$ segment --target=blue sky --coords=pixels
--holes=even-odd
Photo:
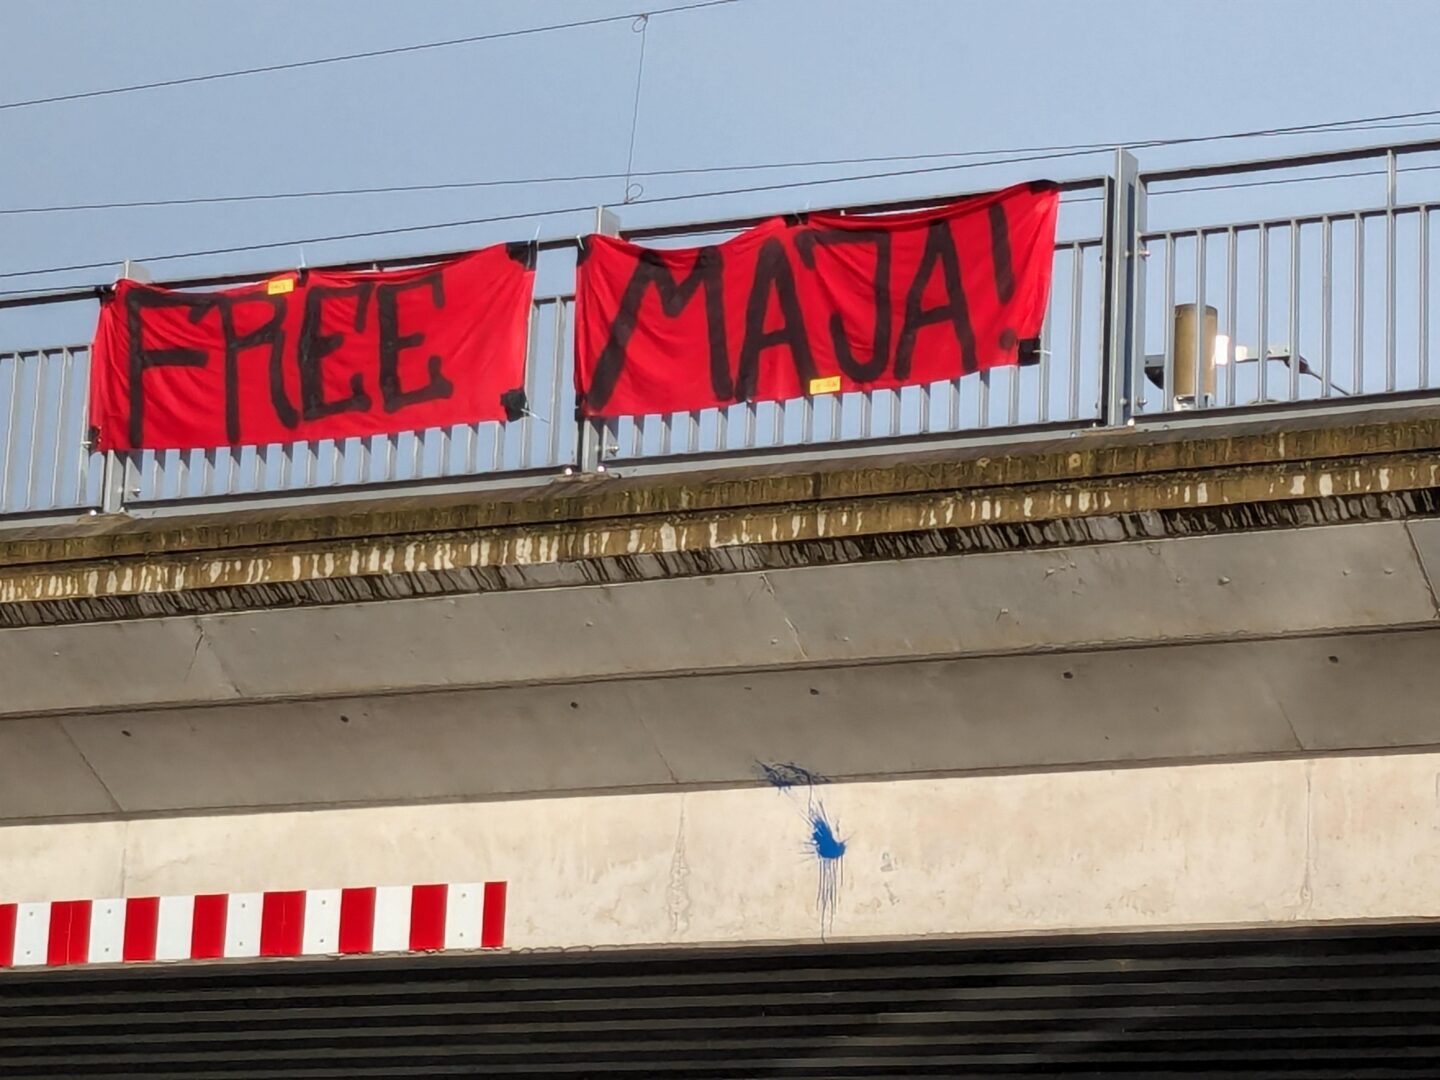
[[[650,19],[634,158],[638,171],[1191,136],[1440,107],[1431,72],[1440,47],[1440,21],[1428,0],[1093,0],[1089,2],[919,0],[740,0],[728,5]],[[626,166],[640,36],[629,21],[367,60],[0,112],[0,209],[59,204],[621,172]],[[7,0],[0,8],[0,102],[645,10],[610,0],[406,0],[99,3],[79,0]],[[623,201],[623,179],[444,191],[101,211],[0,215],[0,272]],[[627,225],[993,187],[1041,172],[1060,178],[1102,172],[1107,155],[623,208]],[[476,246],[497,240],[585,231],[590,215],[572,215],[307,246],[305,260],[317,263]],[[1149,166],[1429,136],[1437,127],[1157,149],[1142,155]],[[876,166],[833,167],[644,178],[641,199],[878,170]],[[0,312],[0,348],[89,337],[91,311]],[[291,247],[153,264],[158,277],[294,266],[301,251]],[[110,280],[110,269],[0,280],[4,290]]]

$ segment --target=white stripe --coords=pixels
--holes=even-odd
[[[484,887],[483,883],[462,884],[451,884],[448,888],[444,948],[449,949],[480,949]]]
[[[374,926],[372,952],[409,952],[412,897],[412,886],[383,886],[376,889]]]
[[[260,938],[263,910],[263,893],[235,893],[228,896],[224,957],[229,958],[243,958],[258,957],[260,950]]]
[[[321,955],[338,953],[341,903],[341,889],[316,889],[307,891],[305,902],[302,953],[308,955]]]
[[[46,964],[49,934],[50,902],[18,904],[17,911],[13,962],[15,966],[41,965]]]
[[[156,960],[182,960],[191,958],[193,928],[194,896],[160,898],[158,908],[156,944]]]
[[[92,903],[88,958],[88,963],[117,963],[122,962],[126,906],[125,901],[120,899],[97,900]]]

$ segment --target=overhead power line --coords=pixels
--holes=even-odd
[[[951,151],[802,160],[615,172],[565,174],[409,184],[130,200],[0,208],[0,216],[309,199],[401,193],[414,193],[607,181],[635,177],[673,177],[913,161],[985,158],[1000,155],[1071,152],[1076,155],[1112,150],[1118,146],[1142,149],[1157,146],[1253,137],[1272,137],[1302,134],[1440,126],[1440,119],[1399,123],[1373,123],[1363,119],[1182,139],[1052,145],[968,151]],[[1439,109],[1403,115],[1413,117],[1440,116]],[[977,165],[1002,163],[983,161]]]
[[[641,15],[653,16],[684,12],[732,4],[740,0],[701,0],[695,3],[572,21],[366,51],[203,74],[9,102],[0,102],[0,110],[6,110],[116,95],[305,68],[412,53],[634,20]]]
[[[1068,147],[1035,148],[1041,152],[986,160],[840,176],[771,183],[633,200],[628,206],[656,205],[683,201],[897,177],[947,172],[998,165],[1036,162],[1076,157],[1116,149],[1116,144],[1072,144]],[[365,230],[336,234],[137,257],[133,261],[157,262],[294,247],[363,238],[396,235],[594,211],[594,204],[587,204],[457,220]],[[1275,136],[1322,131],[1365,131],[1370,124],[1428,116],[1440,116],[1440,109],[1313,124],[1187,137],[1134,141],[1120,145],[1135,149],[1205,143],[1245,138]],[[3,272],[0,279],[114,267],[124,260],[110,259],[103,261]]]

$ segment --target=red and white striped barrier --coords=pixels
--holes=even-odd
[[[83,964],[336,955],[502,948],[505,934],[506,882],[490,882],[205,895],[0,904],[0,968]]]

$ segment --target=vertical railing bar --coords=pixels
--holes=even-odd
[[[979,408],[978,427],[984,429],[990,427],[990,381],[992,369],[987,368],[978,372],[978,404]]]
[[[797,399],[791,399],[785,402],[774,402],[772,433],[773,437],[772,446],[778,446],[783,445],[785,440],[785,421],[788,409],[793,401],[805,402],[809,399],[805,397]]]
[[[695,453],[699,451],[700,444],[702,423],[700,410],[689,410],[688,415],[687,447],[689,453]]]
[[[453,425],[438,428],[436,437],[438,444],[436,457],[437,465],[436,475],[443,477],[451,475],[452,439]]]
[[[1257,389],[1257,401],[1268,402],[1269,362],[1268,322],[1269,316],[1268,294],[1269,254],[1269,226],[1261,224],[1258,237],[1259,245],[1257,262],[1259,359],[1259,377]]]
[[[1352,395],[1363,394],[1365,381],[1363,365],[1364,283],[1364,219],[1358,212],[1354,216],[1355,241],[1354,246],[1354,277],[1353,286],[1354,308],[1352,323],[1353,337],[1352,376]]]
[[[372,467],[371,460],[373,453],[373,447],[371,438],[360,438],[356,440],[357,454],[357,479],[359,483],[368,483]]]
[[[889,390],[890,398],[890,413],[888,437],[895,437],[899,435],[902,429],[902,397],[900,388]]]
[[[520,421],[521,429],[521,443],[520,468],[527,469],[533,458],[532,444],[535,434],[535,426],[532,421],[532,416],[538,365],[532,361],[539,339],[539,329],[541,313],[541,302],[532,300],[530,316],[527,327],[527,339],[525,353],[524,387],[526,410]]]
[[[756,446],[757,426],[757,403],[752,399],[745,402],[743,407],[744,415],[744,433],[742,449],[752,449]]]
[[[843,423],[843,393],[837,393],[832,396],[829,441],[837,441],[841,436],[841,430]]]
[[[1226,393],[1225,404],[1232,407],[1235,403],[1237,374],[1234,359],[1234,349],[1238,334],[1238,236],[1235,228],[1232,226],[1227,229],[1227,257],[1226,278],[1227,322],[1231,346],[1230,359],[1226,373]]]
[[[551,430],[549,465],[556,468],[562,464],[561,457],[564,452],[561,442],[562,432],[565,426],[561,421],[561,412],[567,372],[565,363],[566,345],[567,309],[565,297],[561,295],[556,302],[555,331],[551,362],[553,382],[549,421]]]
[[[1009,403],[1007,423],[1011,426],[1015,426],[1019,421],[1021,367],[1017,364],[1006,366],[1009,380]]]
[[[185,450],[179,452],[176,468],[176,490],[178,497],[186,498],[190,496],[189,488],[190,466],[191,457],[194,452],[193,450]]]
[[[107,484],[107,510],[111,512],[123,511],[124,507],[129,500],[133,489],[139,489],[140,477],[139,455],[135,452],[112,452],[106,458],[111,462],[112,474],[119,472],[115,486],[118,490],[111,489],[111,485]]]
[[[1048,422],[1051,369],[1050,365],[1053,333],[1053,296],[1052,302],[1048,307],[1042,323],[1039,368],[1037,375],[1038,391],[1038,404],[1037,417],[1039,423]]]
[[[1331,397],[1333,345],[1333,221],[1327,214],[1322,221],[1322,235],[1321,346],[1321,365],[1322,375],[1321,398]]]
[[[1297,401],[1300,396],[1300,319],[1299,315],[1300,297],[1299,271],[1301,254],[1301,230],[1297,221],[1291,220],[1290,227],[1289,304],[1289,370],[1290,378],[1289,401]]]
[[[1418,264],[1417,269],[1419,294],[1418,303],[1418,316],[1419,320],[1417,344],[1418,350],[1419,384],[1422,389],[1428,389],[1430,385],[1429,338],[1429,209],[1428,205],[1422,207],[1419,214]]]
[[[33,509],[33,494],[39,445],[39,427],[44,396],[45,380],[46,352],[42,349],[35,352],[35,377],[32,382],[31,405],[31,418],[25,480],[22,492],[25,502],[21,509]]]
[[[669,456],[672,451],[672,430],[674,414],[667,412],[659,414],[660,432],[660,439],[659,452],[661,456]]]
[[[807,445],[813,442],[814,420],[815,409],[813,397],[807,396],[802,399],[801,410],[801,420],[799,442],[803,445]]]
[[[492,471],[497,472],[504,471],[506,424],[501,421],[493,422]]]
[[[931,429],[931,383],[924,383],[919,386],[917,398],[918,406],[918,433],[927,434]]]
[[[475,423],[466,424],[466,440],[463,457],[465,475],[473,475],[479,471],[478,455],[479,451],[479,424]]]
[[[90,429],[89,394],[82,391],[80,413],[80,432],[81,443],[76,460],[76,500],[79,504],[87,499],[90,467],[93,451],[89,444]],[[87,373],[90,359],[87,349],[86,354]],[[79,385],[84,386],[86,382],[82,380]]]
[[[859,438],[868,439],[871,435],[871,391],[861,391],[859,410]]]
[[[631,458],[639,458],[644,456],[644,431],[649,419],[648,415],[632,417],[631,426]]]
[[[305,466],[303,474],[303,483],[305,488],[315,488],[318,484],[318,474],[320,451],[320,447],[327,441],[333,442],[333,440],[321,440],[310,444],[310,450],[305,460]]]
[[[1386,392],[1393,392],[1396,387],[1396,300],[1397,252],[1396,218],[1394,210],[1396,199],[1396,155],[1394,149],[1386,151],[1387,165],[1386,256],[1386,324],[1385,328],[1386,354]]]
[[[948,425],[947,430],[952,432],[960,430],[962,419],[962,398],[961,394],[962,382],[962,377],[958,376],[954,379],[948,381]]]
[[[1164,354],[1162,365],[1163,399],[1164,403],[1162,411],[1169,412],[1177,408],[1178,393],[1175,383],[1175,275],[1175,238],[1173,232],[1164,235],[1165,252],[1164,273],[1164,331]]]
[[[65,346],[60,352],[60,373],[57,402],[53,460],[48,503],[49,508],[57,506],[60,501],[62,466],[63,460],[62,449],[65,445],[67,432],[64,421],[67,414],[67,396],[72,364],[71,350]]]
[[[1074,250],[1072,282],[1071,331],[1069,366],[1069,414],[1066,420],[1075,421],[1079,419],[1080,381],[1083,317],[1083,298],[1084,260],[1078,244]]]
[[[1208,385],[1213,373],[1213,356],[1205,355],[1203,347],[1208,314],[1206,271],[1207,238],[1203,230],[1197,230],[1195,235],[1196,241],[1196,292],[1194,397],[1193,408],[1203,411],[1208,405]]]

